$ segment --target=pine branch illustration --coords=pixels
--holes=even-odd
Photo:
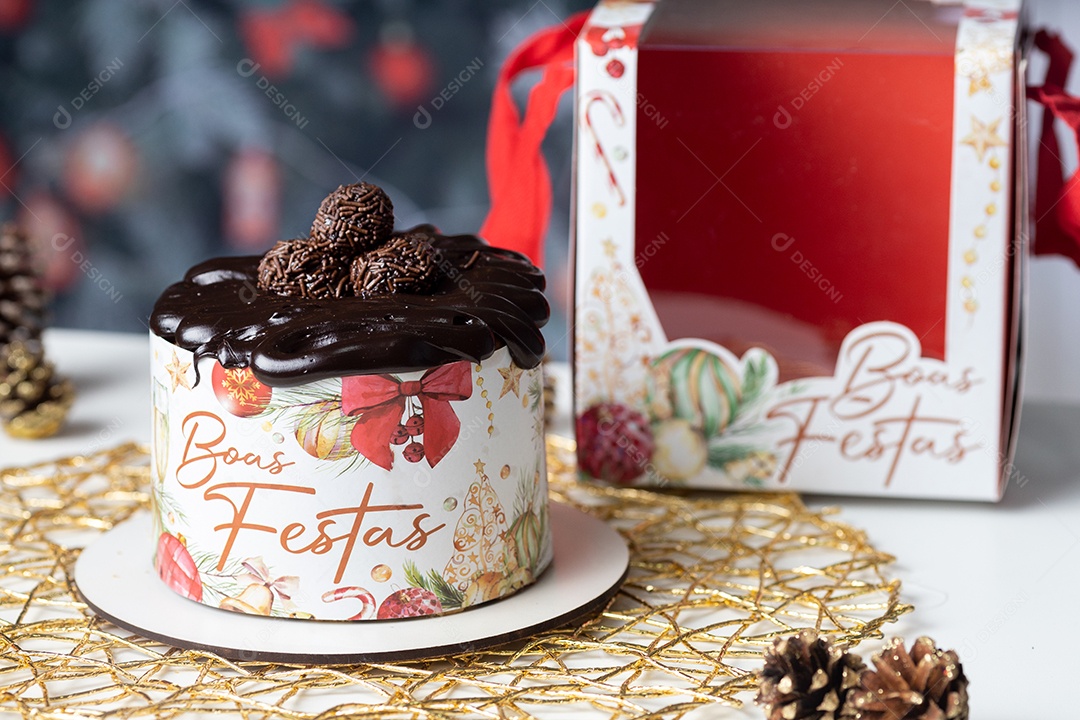
[[[514,518],[518,517],[532,509],[534,502],[533,483],[524,470],[522,470],[519,475],[518,483],[516,489],[514,504]]]
[[[439,574],[433,568],[428,575],[429,587],[427,588],[437,596],[444,608],[454,608],[461,607],[464,602],[464,593],[451,585]]]
[[[765,383],[768,373],[768,367],[767,358],[763,356],[748,361],[744,375],[742,399],[740,403],[740,410],[754,403],[761,395],[765,388]]]
[[[534,379],[530,384],[527,393],[530,400],[530,410],[534,412],[539,409],[540,404],[543,394],[541,383],[539,379]]]
[[[403,566],[404,577],[407,583],[411,586],[427,589],[426,580],[413,561],[406,561]]]
[[[758,451],[758,448],[750,445],[732,444],[712,444],[708,447],[707,456],[707,464],[714,469],[723,469],[728,463],[745,459]]]
[[[453,587],[439,574],[433,569],[429,570],[427,576],[423,575],[412,561],[406,561],[403,567],[405,579],[412,587],[419,587],[435,594],[444,608],[458,608],[464,603],[464,596],[463,592]]]

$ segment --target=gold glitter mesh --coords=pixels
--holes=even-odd
[[[232,662],[205,652],[182,651],[129,633],[94,617],[75,596],[70,578],[80,550],[102,532],[149,505],[146,450],[134,444],[36,467],[0,471],[0,552],[5,570],[0,583],[0,709],[36,718],[181,716],[191,712],[248,718],[521,718],[555,704],[574,709],[573,717],[628,718],[678,718],[701,706],[738,705],[755,683],[749,674],[774,636],[798,627],[816,626],[846,645],[880,635],[880,627],[912,608],[898,601],[899,583],[884,574],[892,558],[870,547],[863,533],[806,508],[795,495],[691,495],[583,486],[576,483],[571,442],[552,437],[549,446],[552,495],[611,522],[630,542],[632,564],[628,580],[604,613],[581,627],[548,632],[510,646],[420,662],[319,666]]]

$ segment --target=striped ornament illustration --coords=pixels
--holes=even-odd
[[[720,357],[701,348],[683,347],[667,351],[653,360],[648,380],[648,401],[651,414],[660,419],[675,417],[686,420],[707,438],[722,434],[735,418],[742,400],[741,371]]]

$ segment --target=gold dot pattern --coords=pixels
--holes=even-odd
[[[362,715],[366,718],[523,718],[548,705],[563,705],[576,718],[678,717],[697,708],[709,716],[752,698],[753,671],[773,637],[812,625],[847,645],[881,635],[881,627],[912,608],[899,601],[899,583],[886,574],[892,558],[870,546],[863,532],[838,522],[830,511],[812,512],[793,494],[680,494],[582,485],[576,480],[573,443],[552,437],[548,441],[552,496],[591,512],[619,529],[631,547],[630,576],[605,612],[580,627],[548,632],[493,650],[463,653],[428,661],[328,667],[236,662],[205,652],[180,650],[124,631],[94,616],[76,597],[70,580],[79,549],[119,522],[149,507],[149,458],[144,448],[129,445],[49,464],[0,471],[0,552],[5,573],[0,578],[3,662],[0,666],[0,711],[37,719],[108,716],[118,718],[201,716],[297,720]]]
[[[488,389],[482,389],[481,396],[486,402],[486,409],[490,411],[487,417],[489,424],[487,430],[488,436],[491,437],[494,432],[494,424],[493,426],[494,415],[491,411],[493,406],[492,400],[490,399]],[[483,378],[479,374],[482,368],[480,364],[476,365],[477,377],[476,384],[482,388],[484,382]]]
[[[962,307],[972,320],[979,307],[978,306],[975,267],[980,257],[976,249],[978,242],[985,239],[988,233],[987,222],[998,213],[999,200],[993,200],[983,207],[982,217],[972,231],[974,239],[971,245],[963,254],[963,260],[966,266],[966,273],[961,277],[962,299]],[[990,192],[996,195],[1002,192],[1002,162],[998,154],[998,145],[988,145],[983,149],[990,152],[987,164],[993,173],[993,178],[988,185]],[[998,123],[993,121],[989,126],[994,129]],[[983,156],[981,150],[978,155],[981,164]]]
[[[978,310],[978,303],[976,296],[975,280],[973,275],[974,265],[978,260],[978,254],[974,244],[963,253],[963,260],[969,269],[968,273],[963,275],[960,280],[961,294],[963,301],[963,310],[973,317]],[[998,206],[996,202],[989,202],[983,209],[984,217],[972,232],[976,241],[986,240],[986,221],[997,214]],[[990,156],[988,165],[995,171],[995,179],[990,181],[989,187],[990,192],[997,193],[1001,192],[1001,163],[996,154]]]

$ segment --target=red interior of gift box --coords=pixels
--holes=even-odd
[[[746,3],[739,0],[664,0],[645,28],[640,42],[636,224],[640,270],[669,338],[702,337],[739,352],[754,345],[768,348],[779,360],[782,379],[831,373],[842,338],[857,325],[888,319],[908,326],[921,338],[925,356],[944,357],[956,15],[962,10],[923,2],[894,6],[890,0],[835,0],[832,13],[797,1]]]

